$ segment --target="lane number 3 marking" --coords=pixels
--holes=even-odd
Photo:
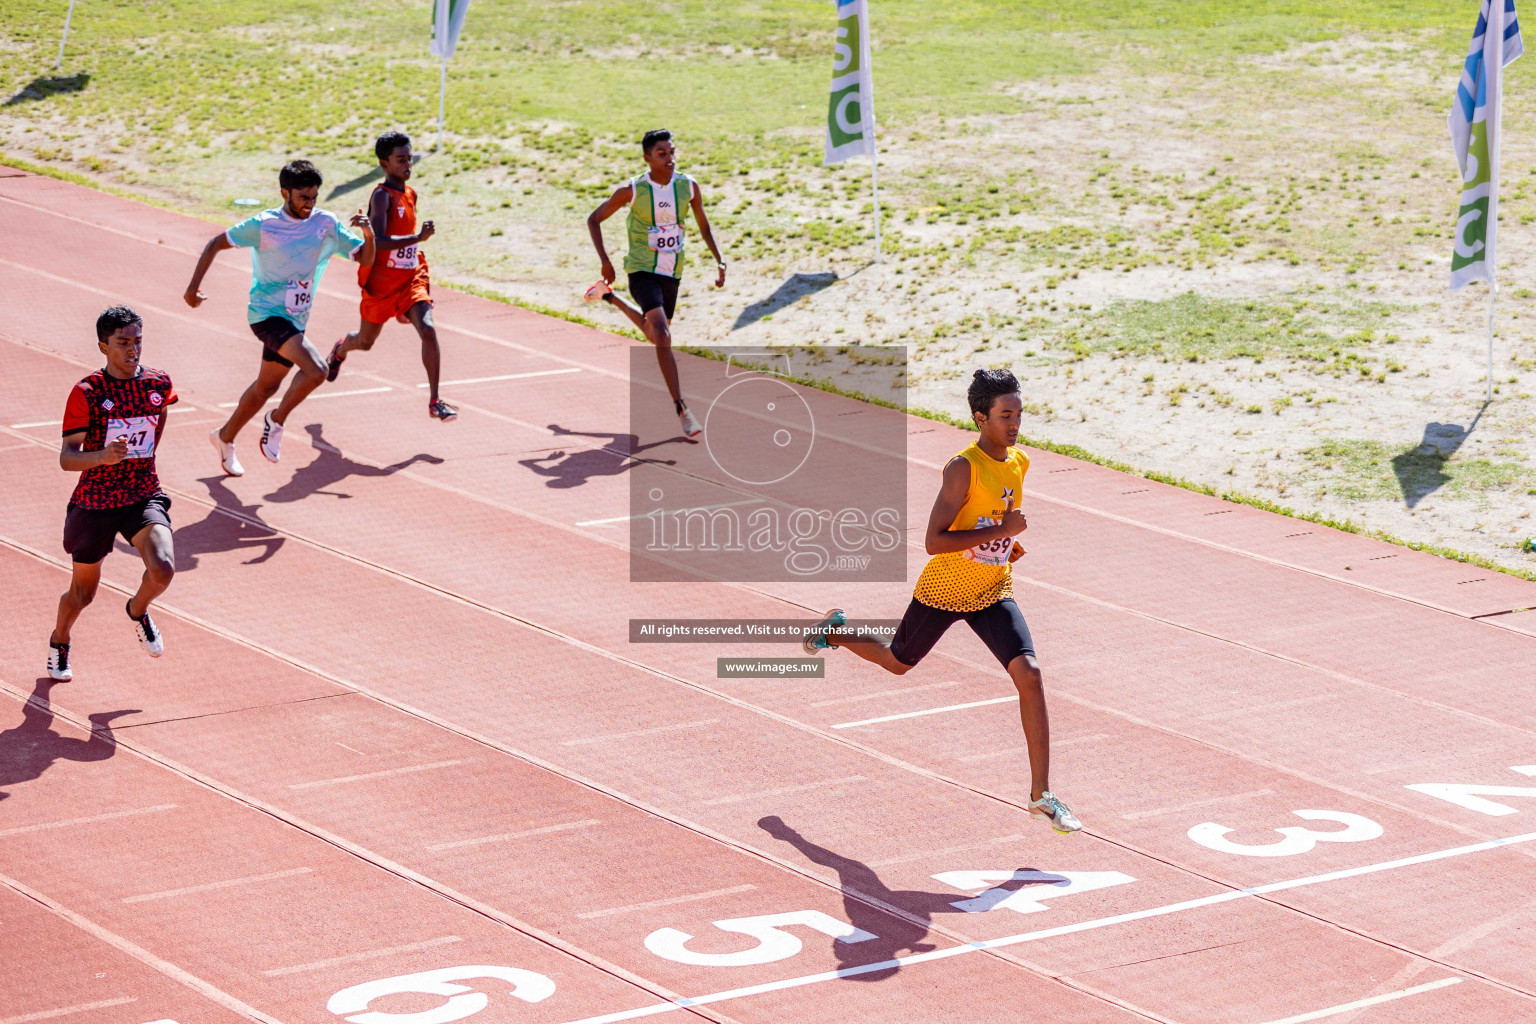
[[[1225,838],[1233,829],[1214,822],[1205,822],[1192,827],[1188,832],[1189,838],[1198,844],[1218,852],[1250,857],[1282,857],[1299,855],[1312,851],[1318,842],[1361,842],[1378,838],[1385,832],[1379,824],[1360,815],[1345,812],[1322,810],[1295,810],[1293,814],[1306,820],[1334,821],[1346,825],[1345,829],[1321,832],[1302,826],[1290,826],[1274,829],[1285,838],[1273,843],[1256,845],[1241,844]]]

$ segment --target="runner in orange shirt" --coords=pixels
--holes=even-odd
[[[418,231],[416,217],[416,192],[406,184],[412,173],[412,151],[409,136],[392,130],[378,137],[374,150],[385,175],[384,182],[374,188],[369,204],[369,217],[377,242],[378,257],[372,265],[359,267],[359,282],[363,291],[360,307],[361,319],[359,330],[346,335],[334,345],[328,360],[327,381],[335,381],[346,356],[354,350],[370,350],[389,319],[414,325],[420,337],[422,358],[429,382],[429,415],[446,423],[456,418],[458,409],[439,398],[440,351],[433,321],[428,262],[418,246],[435,233],[433,220],[424,221]]]

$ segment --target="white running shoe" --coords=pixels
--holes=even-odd
[[[840,609],[832,609],[807,633],[802,642],[802,648],[806,655],[816,656],[826,649],[838,646],[830,643],[827,636],[829,627],[846,625],[845,613]]]
[[[129,618],[134,622],[136,636],[141,646],[150,657],[159,658],[163,652],[163,638],[147,609],[141,617],[135,619],[129,611]],[[125,606],[125,612],[131,605],[131,599]]]
[[[50,641],[50,647],[47,666],[48,675],[53,681],[66,682],[72,680],[73,676],[72,669],[70,665],[70,647],[69,643],[57,644]]]
[[[279,461],[281,439],[283,431],[283,426],[272,419],[272,414],[269,410],[264,417],[260,446],[263,456],[269,461],[275,464]]]
[[[1056,832],[1066,835],[1082,829],[1081,823],[1069,808],[1050,792],[1046,790],[1039,801],[1031,800],[1027,806],[1032,816],[1046,820]]]
[[[209,434],[210,442],[219,456],[223,472],[230,476],[242,476],[244,471],[236,455],[234,443],[224,443],[217,428]]]
[[[699,436],[703,431],[703,427],[690,410],[686,406],[678,413],[685,437],[692,438]]]

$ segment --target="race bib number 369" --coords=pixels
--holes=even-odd
[[[651,227],[648,231],[648,242],[649,248],[660,253],[671,253],[680,252],[684,245],[684,236],[681,224],[668,225]]]
[[[151,458],[154,454],[157,437],[158,417],[130,417],[125,419],[109,418],[106,440],[110,442],[120,437],[126,437],[128,444],[127,459],[140,459]]]
[[[285,297],[285,309],[292,316],[307,315],[311,307],[313,298],[312,279],[295,279],[288,281]]]
[[[972,547],[964,552],[965,557],[975,562],[982,564],[999,566],[1007,564],[1013,542],[1012,538],[1003,537]],[[999,521],[986,516],[979,516],[975,528],[980,529],[994,525],[998,525]]]

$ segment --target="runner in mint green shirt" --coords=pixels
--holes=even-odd
[[[601,279],[586,291],[588,301],[604,299],[629,318],[655,347],[660,368],[686,437],[698,437],[703,428],[681,397],[677,366],[671,350],[670,322],[674,315],[686,250],[687,220],[690,209],[704,243],[715,258],[717,273],[715,287],[724,287],[726,265],[713,238],[697,182],[675,171],[675,150],[669,130],[648,130],[641,143],[647,172],[622,185],[588,217],[589,230],[601,263]],[[601,224],[623,207],[628,207],[627,231],[628,251],[624,261],[631,296],[639,305],[638,309],[614,293],[610,287],[617,276],[604,245]]]
[[[247,317],[252,331],[264,346],[259,376],[246,390],[226,423],[209,435],[225,474],[237,476],[244,473],[234,451],[234,437],[277,391],[290,367],[300,367],[276,409],[265,415],[260,447],[264,457],[275,463],[279,459],[282,428],[293,409],[327,377],[326,361],[304,335],[313,301],[330,257],[341,253],[366,266],[372,264],[376,246],[368,218],[359,210],[349,221],[361,234],[355,233],[333,213],[315,207],[323,177],[307,159],[287,163],[278,176],[283,205],[252,216],[214,237],[206,245],[184,294],[185,303],[195,308],[207,298],[198,290],[217,253],[236,246],[250,248],[253,271]]]

